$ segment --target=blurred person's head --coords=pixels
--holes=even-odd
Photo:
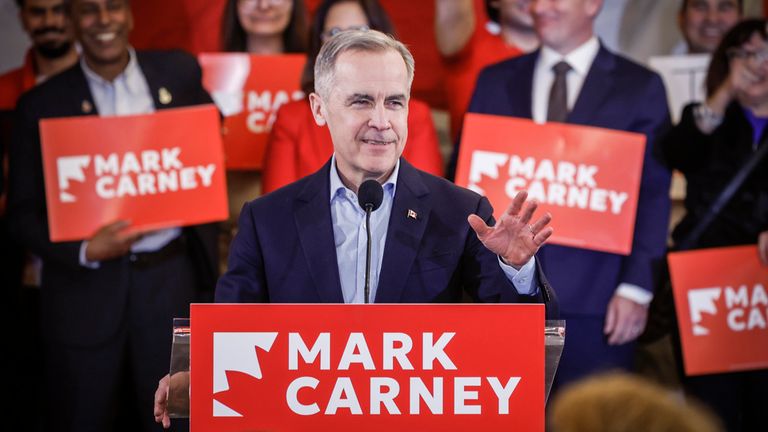
[[[706,79],[707,95],[713,95],[737,68],[746,68],[753,73],[757,79],[747,88],[736,93],[735,98],[742,106],[751,107],[768,102],[768,36],[766,32],[767,21],[763,19],[749,19],[739,23],[726,33],[721,42],[713,54]]]
[[[306,52],[307,21],[305,4],[303,0],[227,0],[222,18],[222,50],[230,52],[254,52],[262,54],[300,53]],[[282,51],[273,53],[275,44],[271,41],[277,41],[282,47]]]
[[[342,180],[346,186],[354,190],[366,179],[375,179],[382,183],[391,174],[404,148],[407,138],[408,103],[414,70],[414,59],[405,46],[390,36],[371,30],[351,30],[342,32],[330,38],[322,47],[315,64],[315,83],[316,91],[310,94],[310,103],[315,122],[320,126],[327,126],[332,139],[337,169]]]
[[[725,33],[740,20],[742,12],[742,0],[683,0],[678,17],[678,23],[690,53],[713,53]]]
[[[66,4],[75,35],[82,48],[82,55],[89,66],[98,74],[107,79],[111,80],[124,69],[129,60],[129,35],[133,27],[133,18],[130,5],[128,0],[67,0]]]
[[[20,20],[24,30],[30,37],[33,49],[41,56],[48,59],[55,59],[66,55],[73,47],[73,33],[65,9],[64,0],[17,0]]]
[[[503,27],[510,27],[518,29],[531,30],[533,27],[533,20],[530,10],[531,0],[485,0],[486,14],[491,21],[495,22]]]
[[[603,0],[531,0],[531,13],[533,17],[534,25],[542,45],[550,48],[563,55],[567,54],[587,41],[593,36],[593,24],[603,4]]]
[[[324,42],[342,31],[369,29],[376,30],[386,34],[395,35],[394,28],[387,14],[377,0],[325,0],[318,7],[315,12],[310,29],[309,47],[306,65],[303,72],[301,85],[304,92],[308,94],[314,91],[314,70],[315,60]]]
[[[553,401],[549,414],[549,423],[552,432],[718,432],[722,429],[715,418],[702,408],[688,403],[661,387],[637,376],[616,373],[588,378],[564,388]]]

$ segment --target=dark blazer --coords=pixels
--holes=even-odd
[[[398,303],[461,302],[464,289],[477,302],[548,302],[548,317],[557,315],[554,293],[543,275],[539,273],[540,295],[528,297],[519,296],[500,268],[496,256],[482,245],[466,220],[469,213],[476,213],[487,221],[492,221],[492,209],[487,199],[442,179],[416,169],[402,158],[386,241],[375,303]],[[240,215],[239,231],[230,248],[228,272],[219,279],[216,291],[216,302],[343,303],[330,211],[330,161],[320,171],[245,205]],[[406,217],[409,209],[419,214],[416,219]]]
[[[538,254],[552,284],[557,287],[563,313],[572,314],[602,315],[610,298],[620,283],[631,283],[649,291],[653,289],[652,264],[664,254],[670,206],[668,196],[670,174],[657,159],[655,143],[670,126],[669,115],[664,86],[659,76],[643,67],[610,52],[601,46],[584,82],[582,89],[566,122],[640,133],[647,135],[647,141],[632,251],[628,256],[550,245],[546,245]],[[534,68],[540,51],[536,51],[486,68],[479,77],[468,112],[531,118],[533,80]]]
[[[64,343],[79,345],[95,344],[107,340],[117,331],[122,320],[129,291],[122,281],[131,268],[126,257],[102,262],[97,270],[86,269],[79,264],[80,242],[51,243],[49,237],[38,123],[40,119],[57,117],[97,115],[96,108],[83,71],[79,63],[23,95],[17,106],[14,135],[10,150],[9,222],[11,231],[23,245],[43,260],[41,296],[41,310],[45,332]],[[157,110],[213,102],[201,85],[201,70],[194,58],[180,51],[137,53],[139,65],[145,76]],[[217,229],[214,224],[187,227],[183,230],[187,244],[187,250],[200,273],[197,278],[200,282],[195,293],[176,291],[184,288],[169,287],[169,300],[184,315],[183,307],[214,286],[217,273]],[[172,95],[171,102],[164,104],[157,98],[162,87]],[[158,305],[148,304],[147,309]]]

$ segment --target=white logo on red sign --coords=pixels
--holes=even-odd
[[[481,415],[484,407],[476,403],[484,380],[488,383],[498,403],[492,409],[499,414],[509,415],[509,400],[522,377],[506,377],[454,376],[436,376],[426,381],[417,375],[419,371],[455,371],[460,370],[446,352],[446,348],[457,333],[443,332],[435,341],[435,334],[428,332],[422,333],[421,362],[413,362],[418,356],[411,352],[414,345],[410,334],[395,332],[382,333],[382,357],[374,359],[364,333],[350,332],[341,356],[331,358],[331,333],[321,333],[310,343],[299,333],[290,332],[287,336],[287,353],[270,352],[280,334],[273,332],[214,332],[214,394],[230,389],[225,373],[229,371],[242,372],[260,380],[264,377],[255,346],[266,353],[287,359],[286,371],[301,371],[303,365],[319,365],[319,371],[348,371],[354,365],[376,374],[367,378],[370,406],[362,407],[357,394],[362,383],[349,377],[336,377],[331,394],[327,396],[312,392],[322,383],[319,378],[309,375],[296,377],[287,385],[284,395],[287,406],[295,414],[303,416],[349,413],[354,415],[371,414],[403,415],[395,400],[408,399],[408,415],[419,415],[423,403],[433,415],[441,415],[448,411],[452,414]],[[213,398],[213,417],[241,417],[240,413]],[[390,375],[396,370],[418,371],[410,377],[407,389],[401,389],[400,382]],[[445,384],[453,386],[453,406],[445,406],[444,389]]]
[[[118,198],[161,194],[194,189],[211,186],[213,175],[216,169],[215,164],[185,166],[180,159],[182,151],[179,146],[157,150],[146,150],[139,152],[132,152],[69,156],[57,158],[58,181],[60,192],[59,198],[62,203],[72,203],[77,201],[76,196],[69,192],[71,181],[86,182],[89,176],[95,177],[95,194],[100,198],[106,200]]]
[[[503,182],[505,194],[511,199],[520,191],[527,190],[530,198],[542,203],[564,207],[584,209],[597,212],[609,212],[613,214],[620,214],[629,196],[627,192],[600,188],[597,179],[599,171],[598,166],[561,160],[539,159],[510,154],[477,150],[472,155],[469,173],[469,188],[485,196],[484,186],[486,182],[498,183]]]

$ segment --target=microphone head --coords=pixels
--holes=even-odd
[[[383,187],[375,180],[370,179],[363,182],[358,189],[358,203],[363,210],[366,210],[369,205],[372,211],[378,210],[383,200]]]

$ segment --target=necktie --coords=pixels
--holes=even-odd
[[[567,93],[567,88],[566,75],[571,69],[570,65],[564,61],[560,61],[552,67],[555,77],[550,91],[547,114],[547,121],[560,122],[564,122],[568,116]]]

